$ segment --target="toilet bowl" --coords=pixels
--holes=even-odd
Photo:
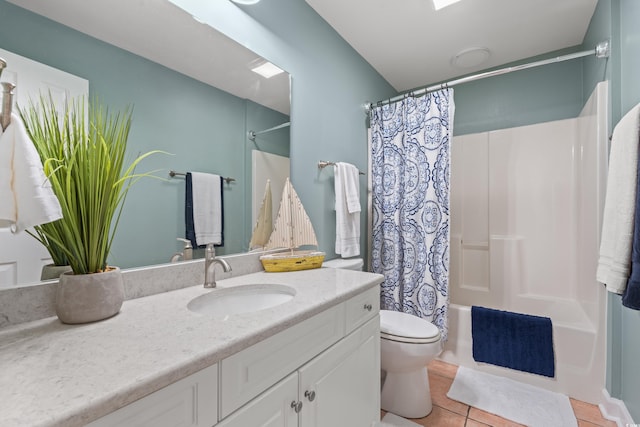
[[[423,418],[431,412],[432,405],[426,365],[441,353],[442,347],[439,329],[428,321],[412,315],[396,311],[380,310],[381,329],[381,369],[385,372],[381,395],[381,409],[408,418]],[[353,258],[343,259],[339,258],[324,262],[322,267],[356,270],[362,270],[364,261],[360,258]]]
[[[428,376],[426,365],[441,353],[442,349],[440,333],[437,327],[424,319],[406,313],[384,310],[380,310],[381,326],[381,368],[385,373],[381,394],[381,409],[408,418],[423,418],[431,412],[432,406]]]

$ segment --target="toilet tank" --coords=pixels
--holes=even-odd
[[[353,270],[358,271],[362,271],[364,263],[362,258],[350,258],[346,259],[340,258],[336,258],[323,263],[323,267]]]

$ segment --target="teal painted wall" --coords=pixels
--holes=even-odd
[[[616,62],[619,57],[619,44],[612,33],[613,23],[612,0],[600,0],[593,15],[583,43],[584,48],[592,48],[594,44],[604,40],[610,39],[612,52],[607,60],[599,60],[595,58],[583,58],[585,97],[591,91],[600,80],[609,80],[609,135],[613,116],[619,117],[619,111],[615,113],[611,102],[615,92],[620,92],[615,89],[615,85],[618,79],[612,79],[617,69]],[[614,306],[616,299],[607,294],[607,346],[606,387],[611,396],[620,397],[620,379],[622,375],[619,350],[615,349],[614,343],[619,342],[621,329],[618,316],[611,315],[617,310]]]
[[[292,179],[311,217],[323,249],[332,257],[335,231],[333,204],[333,170],[318,172],[316,166],[318,160],[350,161],[363,170],[367,169],[366,119],[361,106],[367,101],[379,101],[395,95],[394,91],[369,72],[369,67],[304,1],[286,0],[262,0],[258,5],[238,7],[226,2],[205,5],[197,0],[174,0],[199,18],[207,20],[215,27],[290,71],[293,77],[292,146]],[[580,61],[572,61],[461,85],[454,87],[456,109],[454,131],[457,135],[574,117],[580,112],[583,104],[582,71]],[[361,235],[367,234],[363,217]],[[425,78],[425,86],[434,83]],[[545,57],[554,56],[563,52],[551,53]],[[363,193],[360,201],[366,201]]]
[[[367,167],[365,115],[363,107],[366,101],[386,98],[395,95],[393,88],[383,79],[302,0],[266,0],[252,9],[255,18],[228,1],[202,2],[186,2],[191,7],[205,9],[193,14],[209,21],[214,27],[292,74],[291,178],[314,224],[320,245],[332,258],[335,238],[333,170],[318,171],[317,162],[323,159],[352,162],[365,171]],[[91,92],[99,94],[109,104],[117,107],[135,103],[134,127],[131,137],[133,149],[161,148],[171,152],[188,144],[193,156],[156,157],[145,164],[145,168],[215,171],[226,176],[246,177],[245,161],[252,147],[245,141],[245,130],[257,121],[266,126],[265,118],[243,113],[253,110],[240,100],[229,99],[224,110],[212,99],[220,94],[214,89],[153,63],[59,25],[0,0],[0,47],[91,80]],[[148,263],[164,262],[178,246],[174,237],[183,234],[181,215],[184,195],[182,182],[152,181],[138,184],[130,193],[119,233],[129,238],[126,243],[114,245],[112,263],[127,266],[132,258],[145,253],[145,247],[167,247],[167,257],[143,262]],[[225,229],[230,241],[242,241],[231,237],[247,235],[243,227],[251,220],[233,213],[241,212],[249,199],[232,185],[225,192]],[[136,238],[140,233],[164,229],[173,230],[166,236],[154,236],[146,241]],[[246,249],[246,243],[224,246],[227,254]],[[361,183],[361,201],[366,207],[366,183],[364,177]],[[362,247],[366,247],[366,218],[362,218]],[[180,115],[173,120],[159,119],[169,113]],[[130,81],[131,75],[144,75],[144,81]],[[214,137],[210,129],[227,129]],[[173,219],[159,220],[166,210]],[[168,80],[181,81],[180,85],[167,85]],[[231,150],[242,145],[246,153]],[[283,120],[277,120],[266,127],[280,124]]]
[[[241,8],[227,1],[205,3],[194,0],[175,1],[214,27],[290,72],[292,76],[291,177],[313,222],[321,248],[333,257],[335,226],[333,175],[331,168],[319,171],[316,164],[320,160],[348,161],[363,170],[367,169],[367,144],[363,104],[391,97],[397,93],[304,2],[292,0],[264,0],[258,5]],[[41,18],[0,0],[0,11],[8,23],[0,26],[1,43],[5,48],[89,79],[92,92],[99,93],[110,104],[117,106],[134,103],[138,136],[132,132],[132,139],[147,141],[146,147],[173,151],[174,144],[182,146],[187,143],[182,132],[166,120],[154,122],[153,118],[169,111],[167,99],[176,100],[182,106],[193,106],[193,114],[185,114],[189,127],[196,129],[188,140],[197,154],[194,161],[184,156],[157,157],[146,165],[150,168],[194,170],[210,167],[227,176],[248,175],[246,161],[252,148],[243,136],[252,118],[248,113],[241,131],[228,129],[227,134],[210,141],[209,128],[201,125],[217,118],[216,128],[230,122],[242,122],[243,114],[235,111],[248,108],[237,100],[231,102],[234,107],[232,113],[217,112],[206,93],[213,89],[138,57]],[[528,124],[576,116],[583,103],[579,64],[570,62],[493,78],[456,87],[456,119],[453,132],[461,134]],[[183,194],[181,182],[143,182],[133,189],[126,206],[125,219],[119,232],[129,237],[139,235],[141,230],[164,229],[173,230],[165,236],[155,236],[153,241],[142,242],[138,238],[114,247],[114,262],[123,264],[145,252],[146,244],[178,249],[172,239],[182,232],[181,210]],[[225,215],[232,234],[242,234],[244,244],[228,245],[227,254],[246,249],[247,231],[251,226],[249,218]],[[245,193],[236,197],[233,184],[225,193],[225,204],[236,213],[247,205],[250,196]],[[165,92],[166,80],[175,78],[182,79],[189,89]],[[236,156],[228,158],[219,156],[234,146],[245,144],[244,161]],[[128,79],[132,70],[151,77],[145,85],[134,84]],[[361,244],[366,247],[366,218],[362,217]],[[171,211],[170,220],[159,222],[157,215],[164,210]],[[366,204],[366,182],[361,178],[361,203]],[[31,37],[16,37],[19,28],[30,28]],[[188,102],[183,98],[192,93],[200,100]],[[79,61],[72,51],[92,60]],[[150,95],[162,93],[161,100]],[[165,261],[157,258],[148,263]]]
[[[175,155],[156,155],[144,161],[138,171],[159,170],[157,175],[167,179],[167,170],[210,172],[236,178],[237,182],[224,186],[226,245],[216,251],[221,254],[239,252],[247,248],[251,214],[245,215],[245,207],[250,205],[250,184],[245,173],[248,168],[245,154],[250,148],[246,136],[246,128],[264,129],[289,120],[287,116],[226,93],[111,45],[102,42],[1,0],[0,5],[0,47],[90,80],[90,94],[99,96],[103,102],[116,110],[130,104],[134,106],[133,121],[129,142],[129,151],[132,155],[154,149],[164,150]],[[132,188],[127,199],[109,263],[123,267],[162,263],[181,247],[175,237],[184,237],[184,178],[167,180],[143,179]],[[281,142],[279,154],[288,155],[289,134],[280,132],[278,136]]]
[[[327,254],[327,258],[334,258],[335,224],[333,170],[329,168],[319,171],[316,164],[319,160],[342,161],[353,163],[362,170],[367,170],[367,143],[365,103],[394,96],[397,92],[302,0],[263,0],[256,5],[240,7],[228,1],[204,2],[197,0],[173,0],[194,15],[292,74],[291,179],[313,223],[320,246]],[[361,221],[361,247],[366,247],[366,216]],[[366,177],[361,179],[361,203],[366,206]]]
[[[580,61],[568,61],[560,63],[520,71],[460,85],[454,87],[456,110],[454,124],[454,135],[461,135],[576,117],[583,107],[582,69]],[[516,63],[531,62],[542,58],[537,57]],[[557,52],[544,57],[557,56]]]
[[[612,50],[610,59],[604,63],[592,59],[584,61],[585,92],[594,86],[598,80],[604,78],[610,80],[610,132],[621,117],[640,101],[640,82],[637,77],[640,73],[640,28],[637,24],[640,20],[640,3],[635,0],[599,0],[597,7],[585,38],[584,46],[610,37]],[[637,367],[637,363],[640,358],[640,312],[628,309],[622,306],[620,296],[608,292],[607,311],[607,389],[611,396],[622,400],[636,423],[640,420],[640,371]]]
[[[640,29],[640,3],[636,0],[600,0],[600,2],[610,9],[610,23],[612,30],[613,51],[612,56],[611,86],[612,122],[615,126],[619,119],[640,101]],[[637,364],[640,358],[640,312],[622,306],[620,296],[608,293],[608,371],[607,386],[611,395],[622,400],[635,421],[640,421],[640,371]],[[608,17],[602,16],[603,21]]]
[[[611,0],[600,0],[597,5],[593,15],[582,45],[583,49],[593,49],[600,42],[611,39],[611,25],[612,9]],[[598,83],[605,80],[610,80],[613,68],[613,57],[606,59],[600,59],[593,56],[582,58],[583,74],[583,86],[584,101],[585,103]]]

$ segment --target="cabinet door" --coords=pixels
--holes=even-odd
[[[375,317],[304,366],[299,370],[300,378],[300,398],[303,403],[300,419],[302,427],[334,427],[338,426],[361,427],[368,427],[379,420],[380,379],[379,350],[379,315]]]
[[[283,380],[228,417],[215,427],[298,427],[298,415],[292,404],[298,404],[298,377],[297,373],[293,373]]]
[[[89,424],[88,427],[119,427],[126,426],[149,427],[173,427],[177,426],[192,427],[210,427],[216,424],[218,415],[217,409],[218,371],[218,365],[215,364],[151,394]]]
[[[343,305],[337,305],[301,322],[223,360],[221,364],[221,392],[220,408],[221,418],[225,418],[246,403],[288,375],[339,340],[344,336],[344,309]]]

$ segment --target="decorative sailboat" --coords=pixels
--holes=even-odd
[[[265,246],[266,249],[285,248],[289,250],[281,253],[264,255],[259,257],[266,272],[277,272],[296,271],[309,269],[320,268],[325,256],[324,252],[313,250],[299,250],[303,246],[318,246],[316,236],[310,220],[298,196],[288,178],[285,183],[275,224],[269,240]]]
[[[270,180],[267,180],[263,199],[249,245],[249,250],[263,249],[269,240],[273,228],[272,211],[272,198]]]

